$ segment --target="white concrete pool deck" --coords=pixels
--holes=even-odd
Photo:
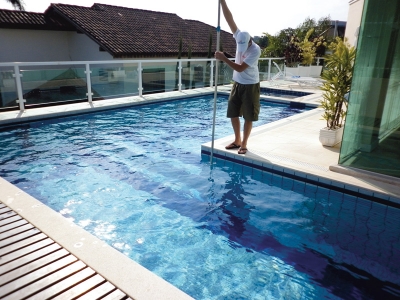
[[[237,159],[255,165],[267,167],[285,173],[295,175],[323,183],[338,186],[400,204],[400,179],[391,177],[337,167],[339,155],[339,146],[331,148],[322,146],[319,141],[319,129],[324,127],[325,122],[321,118],[321,109],[317,109],[254,129],[248,144],[249,152],[245,155],[238,155],[236,150],[227,151],[224,147],[232,141],[232,135],[215,141],[214,146],[214,154]],[[66,219],[60,214],[47,207],[23,191],[0,178],[0,200],[47,235],[80,259],[110,282],[134,299],[192,299],[189,296],[131,260],[124,255]],[[213,93],[214,88],[202,88],[180,92],[173,92],[109,100],[49,107],[30,109],[21,114],[15,111],[0,113],[0,126],[47,117],[54,117],[127,106],[140,102],[150,102],[170,98],[185,98],[189,96]],[[313,91],[314,95],[297,98],[296,101],[317,105],[321,97],[320,91],[300,88],[299,91]],[[231,86],[219,87],[219,92],[229,92]],[[202,145],[202,149],[209,149],[211,142]],[[263,82],[262,86],[268,87],[268,82]],[[277,88],[291,88],[281,86]]]

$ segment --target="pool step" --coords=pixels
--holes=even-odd
[[[127,295],[51,239],[4,204],[0,202],[0,299],[48,299],[131,299]]]

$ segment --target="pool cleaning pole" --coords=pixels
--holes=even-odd
[[[217,93],[218,89],[218,67],[219,63],[216,59],[215,68],[215,81],[214,102],[213,117],[212,136],[211,153],[210,157],[210,161],[211,165],[213,163],[214,145],[215,128],[216,112]],[[217,37],[217,42],[216,51],[219,51],[220,47],[220,0],[218,0],[218,16]]]

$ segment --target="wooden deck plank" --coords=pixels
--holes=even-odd
[[[23,232],[29,230],[36,227],[28,223],[27,224],[14,228],[5,232],[0,235],[0,241],[1,241],[8,238]]]
[[[54,298],[63,300],[72,298],[86,300],[98,299],[113,300],[133,300],[122,291],[57,243],[13,211],[9,210],[7,206],[0,202],[0,299],[43,299]]]
[[[0,222],[0,227],[6,225],[7,225],[14,222],[18,221],[22,219],[20,216],[16,214],[15,216],[4,219],[1,219]]]
[[[38,270],[37,272],[43,271],[42,276],[38,281],[33,275],[35,274],[30,274],[32,279],[37,281],[22,287],[14,282],[13,282],[8,285],[14,284],[14,286],[10,287],[12,293],[0,299],[8,300],[15,299],[21,299],[32,295],[55,284],[60,281],[85,268],[86,266],[83,262],[77,261],[72,264],[65,266],[60,269],[59,267],[72,258],[68,256],[65,260],[59,261],[47,267],[43,270]],[[27,282],[28,280],[24,276],[23,280],[21,277],[21,282]],[[54,273],[53,267],[58,270]],[[0,290],[3,293],[3,286]]]
[[[64,292],[70,289],[75,285],[90,278],[95,274],[96,274],[94,270],[88,267],[84,269],[53,285],[37,294],[30,297],[30,300],[40,300],[47,299],[54,296]],[[68,297],[63,299],[69,299]]]
[[[6,207],[0,207],[0,215],[5,214],[9,212],[13,212],[9,207],[5,206]]]
[[[71,254],[66,250],[61,248],[60,250],[54,252],[32,261],[31,262],[4,274],[0,276],[0,286],[17,279],[21,277],[26,276],[31,273],[59,260]]]
[[[95,274],[97,275],[91,277],[59,295],[52,299],[64,300],[65,299],[72,299],[78,297],[88,291],[105,282],[107,281],[104,278],[98,274]],[[95,298],[90,298],[93,299],[98,299],[99,297]]]
[[[9,225],[0,226],[0,233],[1,235],[6,232],[13,229],[28,223],[26,220],[22,219],[19,220],[19,221],[8,224]]]
[[[0,253],[2,256],[10,253],[15,252],[28,246],[41,241],[49,237],[42,233],[40,233],[33,236],[27,238],[23,240],[4,247],[0,248]]]
[[[32,228],[32,229],[22,232],[18,234],[2,240],[0,240],[0,249],[23,241],[36,235],[40,234],[40,231],[36,228]]]
[[[49,245],[54,243],[54,241],[48,238],[46,238],[46,239],[19,250],[19,251],[12,252],[8,254],[4,255],[0,253],[1,260],[0,261],[0,266],[1,266],[14,260],[25,256],[33,252],[43,248]]]
[[[2,214],[0,214],[0,220],[6,220],[12,217],[18,216],[15,212],[11,211],[7,211],[9,212],[6,212]]]
[[[63,248],[59,245],[55,243],[54,243],[43,248],[33,252],[20,258],[16,260],[14,260],[1,266],[0,267],[0,276],[1,276],[6,273],[21,267],[32,262],[61,249]]]
[[[101,299],[104,300],[116,300],[125,299],[127,295],[123,292],[121,290],[117,290],[113,292]]]
[[[78,298],[77,299],[81,300],[85,300],[102,299],[107,295],[117,289],[114,285],[107,281],[93,289],[85,294]]]

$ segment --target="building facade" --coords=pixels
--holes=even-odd
[[[346,166],[400,178],[400,33],[400,0],[387,0],[383,6],[381,0],[366,0],[364,1],[351,1],[350,4],[363,4],[358,39],[351,42],[356,43],[357,49],[352,85],[340,154],[339,165]],[[351,37],[354,33],[357,26],[357,14],[353,25],[349,23],[347,36]],[[353,19],[349,15],[349,20]]]

